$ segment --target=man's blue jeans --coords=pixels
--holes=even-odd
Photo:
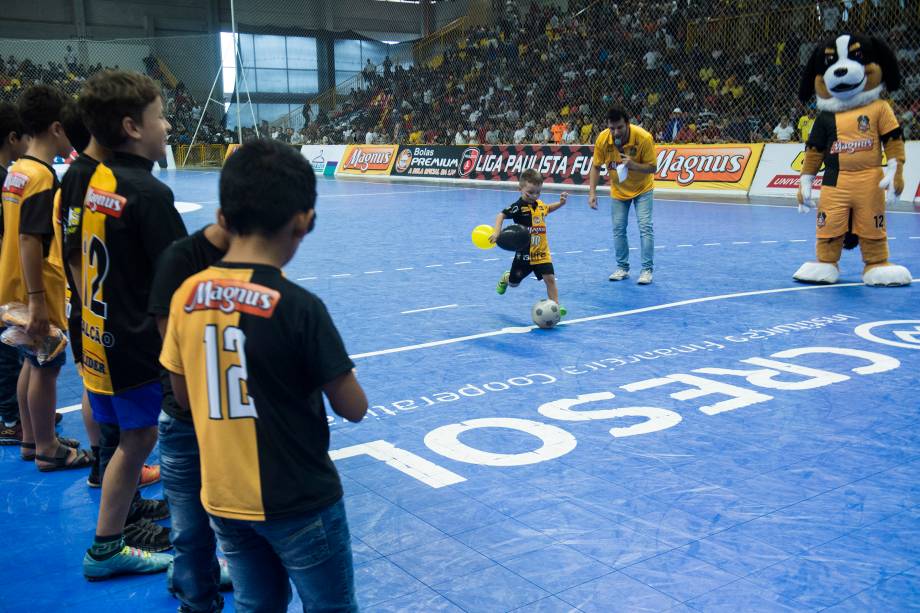
[[[224,599],[218,594],[220,570],[216,556],[216,538],[209,524],[209,518],[200,501],[201,478],[199,449],[192,423],[173,418],[161,411],[158,426],[161,473],[164,495],[170,507],[171,519],[170,539],[175,549],[172,578],[169,588],[182,604],[181,611],[198,612],[221,611]]]
[[[291,597],[289,578],[294,584],[303,603],[304,612],[357,612],[358,608],[354,585],[354,572],[349,532],[343,499],[334,504],[315,512],[290,518],[262,521],[246,521],[211,516],[211,521],[227,560],[234,587],[234,605],[239,612],[268,611],[284,611]]]
[[[618,267],[629,271],[629,247],[627,237],[627,224],[630,205],[634,206],[638,222],[640,237],[640,251],[643,270],[653,270],[654,250],[654,237],[652,217],[653,209],[653,191],[649,190],[630,200],[621,200],[613,199],[611,210],[615,252]]]

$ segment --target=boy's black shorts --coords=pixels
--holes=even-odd
[[[529,261],[516,256],[513,261],[510,272],[509,283],[512,285],[517,285],[532,272],[537,280],[542,280],[544,275],[551,274],[555,274],[552,262],[531,265]]]
[[[82,317],[81,306],[78,302],[75,306],[72,302],[69,306],[70,311],[68,314],[68,333],[71,351],[74,361],[78,365],[82,363]]]

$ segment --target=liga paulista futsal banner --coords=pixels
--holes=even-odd
[[[757,173],[751,187],[750,196],[766,196],[795,197],[799,188],[799,180],[804,159],[804,143],[779,143],[777,144],[767,144]],[[905,189],[900,199],[909,201],[915,198],[914,194],[920,194],[920,141],[907,141],[906,146],[906,163],[904,171]],[[823,168],[818,174],[813,183],[814,188],[820,189],[823,176]]]
[[[593,145],[473,145],[469,146],[401,146],[391,174],[397,176],[452,178],[481,181],[516,182],[523,171],[532,167],[541,173],[548,184],[575,185],[588,185],[594,150]],[[656,147],[657,169],[655,176],[656,189],[681,188],[708,190],[746,191],[750,186],[763,150],[763,144],[742,144],[738,145],[663,145]],[[607,168],[601,168],[602,184],[606,184]]]
[[[335,174],[358,175],[389,175],[394,163],[398,146],[394,145],[348,145],[343,154]]]

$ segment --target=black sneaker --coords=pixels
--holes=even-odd
[[[172,547],[170,540],[170,528],[164,527],[145,519],[140,520],[126,525],[124,533],[125,544],[129,547],[133,547],[138,549],[152,553],[157,553],[165,551]]]
[[[60,413],[56,412],[55,415],[55,425],[59,425],[63,419],[63,415]]]
[[[143,519],[154,521],[161,520],[169,518],[170,514],[168,505],[165,500],[146,499],[141,498],[133,503],[125,524],[131,524]]]
[[[90,473],[87,479],[87,485],[92,488],[101,488],[102,484],[102,481],[100,473],[100,458],[97,452],[94,458]]]
[[[15,425],[11,426],[7,426],[0,420],[0,445],[20,445],[22,441],[22,429],[21,422],[17,421]]]

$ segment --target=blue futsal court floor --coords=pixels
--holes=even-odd
[[[510,252],[474,249],[468,235],[518,196],[513,190],[325,179],[320,182],[316,226],[285,273],[324,300],[346,342],[373,408],[360,425],[331,420],[332,452],[344,483],[360,600],[364,611],[901,611],[920,608],[920,399],[920,288],[864,288],[858,252],[844,253],[839,286],[815,287],[794,284],[791,274],[814,254],[813,217],[783,203],[705,202],[658,198],[655,203],[655,281],[650,287],[635,284],[640,265],[634,216],[629,221],[633,277],[617,284],[606,281],[614,266],[608,198],[593,212],[580,191],[547,220],[565,320],[556,330],[532,329],[530,306],[545,295],[545,286],[530,279],[499,297],[494,285],[511,260]],[[86,583],[80,562],[93,534],[100,493],[85,486],[86,471],[43,474],[18,459],[18,447],[0,447],[2,611],[172,611],[179,604],[166,593],[164,575]],[[161,173],[180,201],[201,205],[183,216],[190,232],[213,220],[217,208],[216,172]],[[889,214],[891,258],[920,276],[920,215],[908,207]],[[59,407],[79,403],[80,383],[69,365],[59,382]],[[78,412],[68,412],[63,433],[86,441]],[[143,493],[159,496],[159,484]]]

